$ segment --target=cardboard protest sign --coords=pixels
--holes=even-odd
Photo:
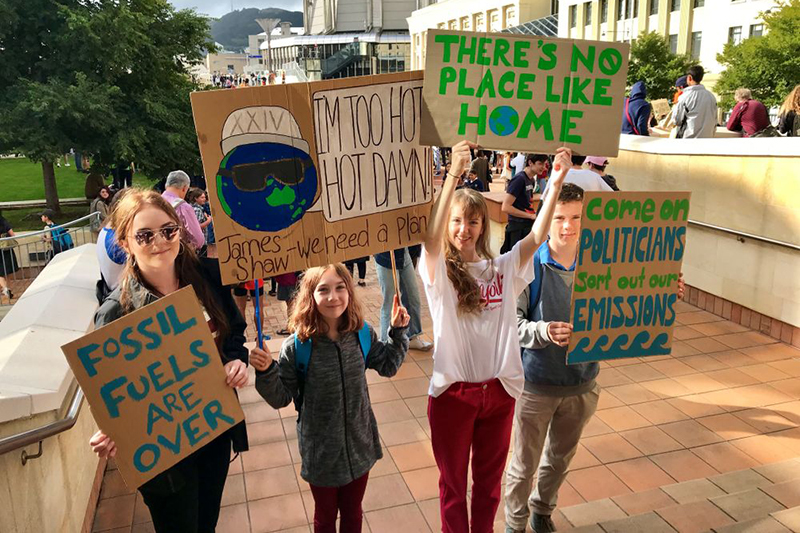
[[[245,418],[234,391],[226,383],[226,378],[217,347],[193,288],[186,287],[62,347],[71,368],[85,394],[97,424],[117,445],[116,462],[128,488],[136,488],[205,445]]]
[[[669,354],[671,350],[673,326],[676,317],[677,287],[685,246],[690,192],[585,192],[577,261],[574,275],[571,311],[572,332],[567,357],[568,364],[611,359]]]
[[[560,146],[570,147],[577,155],[617,156],[630,48],[626,43],[554,38],[502,33],[480,33],[431,29],[428,33],[423,97],[422,144],[448,147],[465,138],[489,149],[552,153]]]
[[[421,126],[422,72],[413,72],[241,89],[195,92],[191,98],[205,172],[207,176],[221,270],[224,282],[229,284],[359,257],[421,242],[434,198],[431,149],[420,145]]]
[[[670,105],[666,99],[658,99],[651,101],[651,103],[653,114],[656,118],[660,118],[667,115],[670,111]]]

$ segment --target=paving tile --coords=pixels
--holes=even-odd
[[[123,479],[118,469],[110,470],[108,468],[104,474],[100,494],[100,499],[106,499],[135,493],[135,491],[128,488]]]
[[[674,338],[681,341],[689,339],[699,338],[705,335],[691,326],[679,326],[674,328]]]
[[[702,353],[710,353],[724,351],[728,350],[731,347],[719,341],[709,337],[700,337],[695,339],[690,339],[685,341],[688,345]]]
[[[391,474],[395,474],[399,472],[390,454],[384,447],[383,452],[383,457],[375,464],[370,472],[370,479]]]
[[[781,343],[770,344],[745,348],[739,350],[746,355],[761,362],[769,362],[800,357],[800,350],[794,347]]]
[[[134,525],[148,522],[152,522],[152,518],[149,509],[144,502],[143,498],[140,492],[137,491],[136,496],[136,500],[134,508],[133,523]]]
[[[579,444],[575,455],[570,462],[569,467],[570,470],[576,470],[599,465],[600,461],[590,452],[585,447],[583,444]]]
[[[582,439],[582,445],[600,461],[606,463],[640,457],[642,453],[621,436],[615,433],[585,438]]]
[[[650,455],[682,449],[683,446],[663,431],[656,426],[649,427],[626,431],[619,434],[620,435],[645,455]]]
[[[415,501],[421,501],[438,497],[439,493],[439,489],[438,485],[439,479],[439,472],[436,466],[404,472],[402,472],[402,476]]]
[[[697,324],[691,327],[705,336],[715,336],[748,331],[747,327],[741,325],[731,321],[723,320],[725,321],[712,322],[701,324]]]
[[[694,420],[687,420],[660,425],[659,428],[671,437],[687,448],[692,447],[705,445],[719,442],[723,440],[719,435],[703,426]]]
[[[726,413],[724,414],[714,415],[707,417],[697,418],[696,421],[726,440],[730,440],[747,437],[760,434],[758,430],[733,414]]]
[[[597,411],[601,410],[623,406],[625,405],[622,401],[612,394],[607,393],[604,389],[603,393],[600,394],[599,399],[597,406]]]
[[[800,506],[800,479],[796,479],[760,488],[762,490],[776,500],[788,508]]]
[[[728,525],[734,523],[732,519],[709,501],[705,500],[664,508],[655,511],[680,533],[699,533],[708,531],[710,529]]]
[[[642,383],[642,387],[646,389],[656,396],[656,398],[672,398],[689,395],[694,392],[673,378],[665,378]],[[697,374],[690,374],[692,375],[677,376],[680,377],[688,377]]]
[[[645,514],[601,523],[602,529],[607,533],[627,533],[635,531],[653,533],[674,533],[674,529],[664,520],[654,512],[650,512]]]
[[[98,532],[116,528],[132,526],[133,520],[134,508],[136,497],[134,493],[100,500],[97,506],[93,527],[93,531]]]
[[[738,522],[750,520],[762,517],[785,508],[784,506],[757,488],[711,499],[710,501]]]
[[[711,322],[721,321],[722,318],[706,311],[699,310],[697,311],[677,314],[677,318],[682,324],[689,325]]]
[[[705,478],[701,478],[661,487],[662,490],[678,503],[683,504],[699,501],[706,500],[713,497],[722,496],[726,494],[722,489]]]
[[[567,482],[565,481],[560,488],[558,494],[558,503],[559,507],[564,508],[578,504],[585,503],[585,499]]]
[[[303,499],[300,493],[295,493],[247,502],[251,524],[252,533],[267,533],[306,525],[308,522]]]
[[[784,526],[772,517],[765,517],[738,523],[715,529],[715,533],[786,533],[791,531]]]
[[[773,485],[770,481],[752,469],[744,469],[710,477],[709,481],[713,483],[729,494],[755,489],[762,487],[767,487]]]
[[[744,331],[746,332],[735,333],[723,335],[716,337],[718,341],[734,349],[746,349],[750,347],[758,347],[765,344],[776,342],[776,340],[754,331]]]
[[[245,472],[245,486],[247,493],[248,500],[256,500],[275,496],[288,494],[299,491],[297,480],[294,467],[290,465],[267,469],[249,472]]]
[[[227,506],[237,504],[246,503],[247,498],[246,497],[244,481],[244,474],[237,474],[239,475],[228,476],[226,479],[225,486],[223,492],[221,506]]]
[[[630,384],[622,385],[606,388],[603,392],[612,394],[622,402],[625,404],[634,404],[659,399],[659,396],[651,392],[641,385],[637,383],[632,383]]]
[[[800,376],[800,359],[795,358],[791,359],[788,359],[776,361],[768,363],[772,367],[782,371],[790,376],[796,377]],[[800,357],[799,353],[797,357]]]
[[[280,417],[278,411],[262,400],[261,402],[242,405],[242,408],[245,415],[245,419],[248,424],[270,420],[276,420]]]
[[[248,440],[251,446],[273,442],[279,442],[285,439],[285,435],[282,424],[280,420],[271,420],[269,421],[247,424]]]
[[[594,418],[598,418],[615,431],[621,431],[649,426],[650,422],[629,407],[627,406],[597,412]]]
[[[657,379],[661,379],[667,376],[665,375],[654,367],[646,363],[637,364],[619,367],[619,371],[624,375],[636,383]]]
[[[691,395],[678,398],[674,398],[665,400],[671,405],[690,417],[694,418],[716,414],[724,412],[722,408],[706,399],[698,395]]]
[[[766,363],[758,363],[758,364],[742,367],[740,370],[756,379],[761,383],[791,378],[791,376]]]
[[[237,393],[240,404],[244,405],[245,404],[257,403],[261,404],[265,401],[263,399],[256,390],[254,386],[247,386],[237,390]]]
[[[389,382],[384,382],[382,383],[374,383],[368,386],[370,401],[372,405],[388,401],[397,400],[401,398],[397,389],[393,383]]]
[[[690,375],[680,376],[673,378],[679,383],[689,389],[691,392],[696,394],[718,390],[725,388],[723,384],[703,374],[692,374]]]
[[[425,375],[419,367],[414,361],[406,359],[402,366],[394,376],[390,380],[394,382],[414,378],[422,378],[426,377]]]
[[[683,358],[680,361],[686,365],[693,372],[686,372],[685,374],[700,372],[707,372],[726,369],[728,368],[726,365],[713,357],[709,355],[697,355]]]
[[[427,376],[422,376],[424,377],[415,378],[393,382],[394,385],[402,398],[408,398],[422,396],[427,398],[430,380]]]
[[[613,497],[612,500],[624,511],[631,516],[655,510],[661,508],[675,505],[676,501],[662,490],[657,488],[645,491],[626,494]]]
[[[790,460],[758,466],[752,469],[768,479],[773,483],[780,483],[796,479],[800,479],[800,461]]]
[[[618,369],[614,368],[605,368],[601,370],[596,379],[598,384],[603,388],[631,383],[634,382]]]
[[[393,446],[388,448],[394,462],[400,472],[433,466],[437,465],[432,450],[431,441],[426,440]]]
[[[657,400],[657,401],[642,403],[631,406],[631,408],[646,419],[653,424],[661,424],[688,419],[688,415],[673,406],[665,400]]]
[[[395,507],[369,512],[365,514],[367,522],[372,531],[384,533],[430,533],[430,528],[425,519],[422,513],[416,504],[409,504],[401,506]]]
[[[393,422],[398,422],[415,418],[402,399],[380,403],[372,406],[378,424],[383,424]]]
[[[655,369],[665,376],[670,377],[695,373],[697,370],[690,365],[687,359],[691,359],[687,357],[680,360],[672,359],[668,359],[661,361],[648,362],[649,366]]]
[[[383,424],[379,425],[379,434],[386,446],[392,446],[425,440],[427,436],[420,425],[415,419]]]
[[[606,424],[599,418],[597,416],[593,416],[587,423],[582,433],[582,437],[585,438],[598,435],[612,433],[614,430]],[[800,402],[797,403],[800,407]]]
[[[791,398],[796,400],[800,398],[800,378],[792,378],[790,379],[773,382],[771,384],[774,388],[782,392]]]
[[[224,506],[220,509],[220,513],[216,530],[219,533],[238,533],[250,531],[250,524],[247,503],[243,502],[235,505]]]
[[[567,473],[567,480],[587,502],[629,493],[630,489],[605,466],[592,467]]]
[[[796,423],[789,420],[783,416],[777,413],[773,405],[768,408],[759,408],[751,409],[735,412],[734,416],[746,422],[761,432],[768,433],[790,429],[798,426]]]
[[[364,511],[369,511],[407,504],[413,502],[413,498],[400,474],[394,474],[373,479],[370,479],[362,505]]]
[[[439,500],[438,498],[418,502],[418,505],[426,521],[433,532],[437,532],[441,531],[441,520]]]
[[[726,441],[720,443],[693,448],[691,451],[718,471],[722,473],[731,472],[748,468],[759,465],[760,463],[740,450],[736,448]]]
[[[682,450],[653,456],[650,457],[659,467],[677,481],[686,481],[716,475],[718,472],[709,465],[688,450]]]
[[[678,340],[673,342],[671,349],[671,356],[678,358],[700,354],[700,351],[690,346],[684,341]]]
[[[794,451],[783,444],[777,439],[771,435],[760,435],[731,441],[733,445],[762,464],[766,464],[776,462],[792,459],[797,455]]]
[[[610,499],[608,498],[560,509],[572,525],[578,527],[590,525],[602,522],[625,518],[627,515]]]
[[[156,533],[154,526],[152,522],[148,522],[141,524],[134,524],[130,529],[130,533]],[[122,529],[124,530],[120,530],[120,533],[124,532],[127,533],[127,528]]]
[[[795,507],[793,508],[776,512],[770,515],[791,531],[796,532],[800,531],[800,507]]]
[[[243,469],[247,472],[288,465],[292,464],[292,458],[286,441],[251,446],[247,452],[242,453]]]
[[[728,387],[738,387],[757,384],[758,380],[736,368],[724,368],[726,369],[707,372],[708,376]]]
[[[633,491],[636,492],[657,488],[663,485],[673,484],[676,481],[646,457],[614,463],[607,465],[609,469]]]

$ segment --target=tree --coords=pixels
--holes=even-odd
[[[93,154],[94,164],[106,169],[121,161],[135,161],[144,172],[160,172],[181,166],[190,172],[200,170],[199,154],[188,95],[196,87],[188,73],[190,66],[201,61],[205,50],[215,50],[209,36],[208,19],[188,10],[177,11],[165,0],[0,0],[0,107],[0,152],[18,152],[42,164],[47,206],[57,211],[59,207],[52,161],[72,148]]]
[[[653,31],[640,36],[632,42],[631,48],[627,83],[629,87],[639,81],[645,81],[648,99],[652,100],[664,98],[671,99],[675,82],[680,77],[684,75],[689,67],[695,63],[690,56],[683,54],[673,54],[669,48],[669,44],[665,38]]]
[[[730,107],[733,103],[733,92],[738,88],[747,88],[751,90],[753,97],[769,107],[780,105],[790,90],[800,83],[800,0],[792,0],[788,2],[777,2],[777,8],[761,14],[766,32],[762,37],[750,37],[739,44],[727,43],[716,59],[725,67],[715,87],[715,91],[721,96],[723,105]]]

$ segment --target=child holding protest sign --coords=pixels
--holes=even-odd
[[[245,324],[230,295],[230,290],[222,285],[217,261],[196,258],[194,247],[185,243],[180,220],[173,207],[155,191],[132,189],[118,202],[110,223],[128,257],[119,285],[102,304],[95,317],[95,324],[98,328],[147,305],[188,285],[193,286],[208,316],[208,324],[213,333],[226,374],[226,383],[231,387],[238,388],[246,385],[248,352],[244,345]],[[213,532],[216,527],[233,444],[234,452],[247,450],[247,435],[243,421],[138,488],[150,511],[156,532]],[[100,430],[89,441],[93,450],[102,457],[115,457],[116,444]]]
[[[500,482],[508,451],[515,399],[522,393],[524,378],[516,327],[516,299],[533,277],[532,256],[546,236],[555,203],[553,196],[545,202],[530,233],[514,245],[511,251],[494,259],[489,249],[487,206],[482,195],[468,189],[455,190],[459,176],[469,165],[469,149],[477,146],[463,140],[453,148],[453,170],[434,206],[419,266],[434,323],[435,349],[428,410],[433,451],[440,471],[440,504],[443,533],[491,532],[500,497]],[[556,171],[551,178],[551,188],[556,198],[570,163],[571,151],[561,148],[556,158]],[[471,529],[466,508],[467,474],[471,452],[473,473]]]
[[[296,333],[284,341],[277,364],[265,351],[254,349],[250,359],[256,370],[256,389],[273,408],[282,408],[294,400],[298,413],[297,433],[302,461],[301,476],[310,484],[315,503],[314,530],[318,533],[335,533],[337,514],[341,514],[341,532],[356,533],[362,530],[362,503],[370,469],[383,456],[376,421],[369,399],[365,370],[370,367],[386,378],[393,376],[403,362],[409,343],[405,333],[410,317],[395,295],[388,341],[381,342],[373,329],[364,322],[361,306],[357,301],[351,276],[343,265],[337,264],[308,269],[302,278],[290,319],[290,328]]]

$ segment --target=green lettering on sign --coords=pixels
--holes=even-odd
[[[572,120],[581,118],[584,114],[583,111],[564,109],[562,112],[561,129],[559,141],[569,143],[580,144],[582,141],[582,137],[578,135],[569,132],[578,125]]]
[[[443,54],[442,58],[443,62],[448,63],[451,61],[451,45],[457,43],[459,39],[457,35],[436,35],[434,38],[434,42],[443,44]]]

